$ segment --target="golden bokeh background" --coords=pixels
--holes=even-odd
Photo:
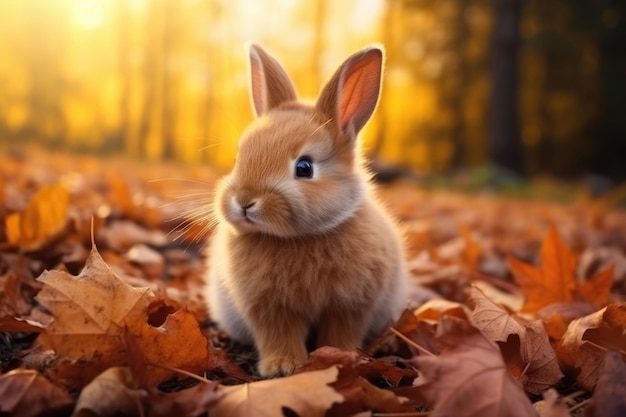
[[[566,175],[596,172],[619,178],[625,174],[614,155],[623,147],[624,122],[617,120],[624,99],[612,98],[610,92],[624,91],[624,58],[610,47],[624,37],[624,7],[615,1],[603,0],[587,6],[580,2],[529,0],[348,0],[336,1],[256,0],[0,0],[0,141],[9,144],[37,143],[56,149],[103,154],[121,154],[146,160],[172,160],[190,164],[211,164],[223,170],[231,166],[239,134],[253,116],[248,95],[247,42],[260,43],[284,65],[302,97],[312,98],[347,55],[373,42],[384,44],[387,52],[385,83],[379,109],[362,134],[369,154],[384,164],[408,167],[423,173],[441,173],[453,168],[474,167],[489,163],[490,107],[493,90],[493,49],[498,7],[506,3],[523,3],[517,43],[520,72],[515,86],[519,92],[519,136],[527,173]]]

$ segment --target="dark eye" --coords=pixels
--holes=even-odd
[[[313,178],[313,163],[309,157],[304,156],[298,159],[295,166],[295,171],[296,177],[305,178]]]

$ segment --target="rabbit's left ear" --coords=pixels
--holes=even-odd
[[[323,90],[316,104],[318,110],[337,123],[337,127],[346,135],[353,137],[362,129],[371,116],[377,104],[381,85],[381,78],[383,58],[383,51],[376,47],[371,47],[357,53],[348,58],[339,68]]]
[[[295,100],[296,96],[295,90],[292,83],[287,74],[280,64],[260,47],[256,45],[250,45],[250,61],[252,96],[254,106],[257,116],[261,116],[273,108],[284,102]]]

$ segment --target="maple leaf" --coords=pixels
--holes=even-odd
[[[221,387],[218,392],[224,395],[211,410],[211,415],[230,416],[244,415],[262,417],[276,416],[285,414],[283,410],[290,410],[292,415],[307,417],[324,416],[329,408],[335,403],[344,401],[344,397],[328,385],[336,381],[339,373],[339,368],[335,366],[324,370],[314,371],[298,374],[283,378],[259,381],[235,386]]]
[[[560,380],[563,376],[558,365],[556,353],[550,344],[548,336],[542,322],[538,320],[522,326],[517,320],[506,311],[491,301],[484,293],[474,286],[470,293],[469,303],[474,305],[472,320],[475,326],[488,338],[494,342],[498,342],[508,367],[514,376],[520,378],[525,389],[530,393],[539,394],[547,388]],[[514,334],[515,338],[511,338]]]
[[[509,256],[507,260],[517,282],[526,296],[526,302],[523,308],[524,311],[535,311],[552,303],[572,301],[576,290],[575,275],[575,270],[577,263],[577,257],[563,242],[555,228],[551,226],[541,247],[540,255],[542,267],[538,268],[515,259]]]
[[[62,184],[41,187],[32,198],[23,212],[14,213],[6,217],[5,223],[7,236],[9,243],[16,245],[26,250],[32,250],[40,248],[63,229],[67,221],[67,212],[69,200],[69,193]]]
[[[52,347],[59,355],[76,358],[93,356],[95,352],[107,354],[118,349],[119,337],[123,330],[130,312],[134,310],[139,312],[146,310],[153,293],[147,288],[134,288],[124,283],[107,265],[94,247],[91,252],[84,268],[78,276],[73,276],[63,271],[45,271],[37,280],[45,284],[35,299],[51,312],[55,319],[47,326],[46,333]]]
[[[476,329],[457,319],[446,318],[441,320],[438,332],[439,340],[447,346],[439,356],[422,356],[414,358],[422,374],[414,383],[422,389],[423,396],[433,408],[430,417],[453,416],[461,417],[468,416],[500,417],[515,416],[535,416],[531,403],[518,382],[513,379],[507,370],[497,345],[489,340]]]
[[[576,379],[580,386],[588,390],[592,390],[598,379],[599,369],[606,351],[612,349],[622,352],[626,352],[626,335],[624,331],[626,327],[626,303],[620,304],[610,304],[604,308],[592,314],[575,320],[570,323],[565,334],[558,344],[556,351],[561,362],[568,368],[577,372]]]
[[[522,310],[528,312],[534,312],[556,303],[568,303],[578,300],[582,300],[599,307],[606,305],[612,284],[614,271],[612,267],[598,274],[585,282],[578,283],[575,274],[578,261],[578,256],[568,248],[559,235],[556,228],[552,226],[548,231],[540,251],[541,264],[540,268],[524,263],[508,255],[507,261],[517,283],[526,297],[526,301]]]
[[[57,378],[68,384],[79,384],[89,380],[109,367],[123,365],[129,361],[178,367],[194,372],[203,372],[208,366],[208,341],[202,334],[192,313],[174,303],[169,304],[159,299],[147,288],[134,288],[123,282],[107,265],[93,246],[85,267],[77,277],[61,271],[46,271],[37,279],[45,285],[37,297],[38,301],[51,312],[54,318],[40,338],[43,344],[52,348],[59,356],[70,358],[73,362],[59,362],[57,368],[50,368],[47,372],[56,372]],[[141,382],[147,385],[154,385],[171,376],[172,372],[156,367],[151,367],[144,373]],[[139,346],[134,355],[127,349],[129,336]],[[76,366],[84,370],[80,379],[74,378]],[[84,362],[90,363],[89,367],[84,367]]]
[[[73,399],[68,393],[52,383],[47,379],[37,372],[33,370],[18,369],[9,372],[0,376],[0,414],[7,414],[16,417],[26,417],[44,415],[51,415],[56,413],[63,414],[71,409],[74,403]]]

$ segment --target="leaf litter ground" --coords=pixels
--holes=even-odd
[[[255,349],[235,344],[209,320],[202,298],[204,266],[203,241],[210,233],[209,223],[187,221],[185,212],[202,218],[217,176],[211,170],[72,157],[30,152],[7,152],[0,161],[0,413],[20,416],[57,415],[217,415],[294,416],[348,415],[565,416],[585,413],[589,416],[622,416],[626,405],[626,303],[626,213],[611,207],[608,201],[580,197],[570,204],[518,201],[488,196],[424,191],[414,184],[396,183],[379,191],[404,228],[412,283],[407,311],[389,331],[360,350],[342,351],[329,347],[319,349],[290,377],[262,381],[255,372]]]

